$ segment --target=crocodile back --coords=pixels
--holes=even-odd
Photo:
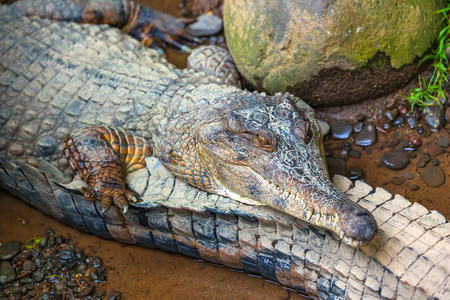
[[[72,23],[50,21],[34,17],[30,18],[25,17],[8,6],[0,6],[0,153],[14,160],[26,161],[34,165],[33,157],[43,157],[63,169],[67,167],[66,159],[61,159],[61,142],[73,128],[94,124],[123,125],[126,121],[136,116],[155,112],[153,106],[170,88],[172,82],[179,79],[183,72],[176,69],[160,57],[156,51],[142,47],[137,41],[123,34],[117,29],[102,25],[80,25]]]

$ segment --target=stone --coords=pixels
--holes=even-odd
[[[0,247],[0,261],[5,260],[7,260],[13,257],[19,252],[21,247],[21,243],[17,241],[12,241],[14,242],[9,242],[1,244]]]
[[[362,122],[360,122],[356,124],[353,129],[354,132],[357,133],[361,131],[364,125],[364,123]]]
[[[445,116],[448,122],[450,122],[450,107],[448,107],[445,112]]]
[[[445,115],[443,108],[439,105],[428,105],[430,106],[425,106],[422,113],[423,113],[423,119],[426,125],[431,129],[438,130],[442,129],[445,125],[446,122]]]
[[[330,131],[330,126],[327,122],[317,119],[317,121],[321,129],[323,136],[324,137],[328,135]]]
[[[395,109],[386,109],[382,111],[382,113],[383,117],[392,122],[393,121],[397,118],[399,114],[398,110],[394,108]]]
[[[404,151],[392,149],[384,154],[381,159],[382,161],[389,169],[396,170],[404,169],[410,162],[410,158],[406,155]]]
[[[404,183],[405,180],[401,177],[393,177],[391,181],[392,183],[396,185],[400,185]]]
[[[359,132],[356,136],[354,141],[356,145],[361,146],[368,146],[372,145],[376,143],[377,139],[376,127],[372,124],[368,124],[362,128],[361,132]]]
[[[419,120],[414,116],[409,116],[406,118],[406,122],[408,126],[410,129],[414,129],[418,127],[419,123]]]
[[[330,176],[330,178],[333,178],[335,174],[339,175],[346,176],[346,167],[345,162],[343,159],[339,158],[331,158],[327,157],[326,160]]]
[[[197,18],[195,22],[187,26],[186,31],[190,34],[194,36],[209,36],[217,34],[222,28],[222,19],[212,14],[203,14]]]
[[[285,92],[292,92],[311,105],[343,104],[378,97],[382,94],[388,94],[407,83],[417,73],[417,68],[413,61],[424,54],[441,30],[441,15],[434,13],[444,7],[442,1],[417,0],[414,5],[400,4],[393,0],[386,2],[358,0],[349,2],[344,0],[298,1],[237,0],[225,1],[223,9],[225,34],[227,39],[227,44],[240,72],[250,83],[259,89],[274,93],[278,91]],[[411,20],[421,20],[421,22],[411,22]],[[411,44],[412,40],[421,42]]]
[[[403,126],[405,122],[405,121],[403,117],[404,116],[400,116],[396,118],[393,122],[393,124],[394,126],[399,128]]]
[[[353,130],[353,126],[348,122],[344,120],[338,120],[330,123],[330,129],[331,127],[330,134],[330,138],[335,139],[345,139],[349,138]]]
[[[420,189],[419,185],[415,184],[411,184],[410,187],[411,190],[416,191]]]
[[[450,146],[450,139],[446,137],[439,137],[437,141],[437,144],[442,147],[447,148]]]
[[[0,284],[3,284],[1,285],[14,281],[16,278],[16,273],[11,264],[9,261],[4,261],[0,262]]]
[[[424,170],[420,173],[420,177],[428,186],[433,187],[437,187],[441,185],[445,182],[445,174],[441,168],[433,166],[428,166],[424,168]]]
[[[348,173],[348,178],[352,180],[356,180],[361,178],[364,174],[365,173],[363,169],[357,166],[353,166],[349,168]]]
[[[414,176],[411,172],[405,171],[406,172],[402,172],[400,175],[403,179],[407,180],[411,180],[415,177]]]
[[[409,140],[410,140],[410,142],[417,146],[420,146],[422,143],[422,139],[419,137],[415,136],[411,136]]]
[[[424,153],[420,155],[419,160],[418,158],[417,166],[422,168],[425,167],[425,166],[431,159],[430,155],[428,153]]]
[[[427,152],[431,157],[435,157],[446,152],[446,149],[436,144],[430,144],[427,148]]]
[[[353,149],[349,151],[349,156],[353,158],[359,159],[361,157],[361,153],[360,151],[356,149]]]
[[[432,158],[431,161],[432,166],[436,166],[439,165],[439,160],[436,158]]]

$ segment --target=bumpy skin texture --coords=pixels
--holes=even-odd
[[[311,109],[299,100],[289,95],[268,96],[250,93],[221,84],[217,79],[187,70],[176,70],[152,50],[145,48],[119,31],[105,26],[83,25],[22,17],[20,13],[8,7],[0,7],[0,182],[4,188],[63,222],[104,237],[181,253],[257,273],[319,298],[336,298],[353,295],[396,297],[431,296],[446,298],[450,281],[447,268],[449,227],[447,221],[439,214],[378,189],[374,191],[361,183],[347,193],[350,199],[328,182],[320,150],[321,137]],[[133,205],[126,214],[122,214],[113,206],[103,214],[101,202],[88,202],[72,187],[46,178],[54,168],[70,172],[69,163],[63,156],[63,140],[71,133],[66,145],[69,157],[80,156],[71,162],[88,182],[91,174],[98,173],[91,157],[110,158],[105,172],[112,175],[103,181],[118,180],[117,170],[125,171],[126,161],[114,147],[120,134],[112,134],[113,130],[121,131],[125,137],[131,135],[147,141],[154,156],[146,159],[146,167],[129,174],[125,180],[144,202]],[[301,221],[307,219],[339,232],[343,219],[351,225],[352,221],[371,218],[367,211],[373,212],[381,232],[366,246],[354,250],[325,230]],[[298,215],[298,219],[270,208],[243,204],[217,194],[235,196],[261,201]],[[90,141],[83,142],[85,136],[103,142],[103,146],[80,152]],[[248,180],[225,182],[237,173],[249,175]],[[95,130],[103,130],[103,138],[83,128],[95,124]],[[40,159],[47,161],[43,173],[36,169]],[[338,212],[340,220],[328,218],[329,212]],[[98,149],[104,149],[104,155],[90,155]],[[344,191],[349,190],[349,182],[339,184]],[[95,195],[106,191],[94,186]],[[293,203],[301,210],[288,211]],[[296,184],[285,180],[288,173]],[[231,175],[225,178],[219,177],[224,171]],[[89,167],[82,155],[89,155]],[[276,162],[278,169],[270,169]],[[206,193],[197,188],[216,193]]]

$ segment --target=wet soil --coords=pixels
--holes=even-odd
[[[158,250],[125,244],[100,238],[79,231],[71,227],[64,225],[40,212],[4,191],[0,189],[0,243],[11,241],[26,241],[36,236],[42,235],[46,228],[52,228],[58,233],[70,238],[88,255],[101,257],[105,265],[113,268],[108,270],[105,288],[107,295],[113,290],[122,291],[122,299],[256,299],[304,299],[295,292],[283,288],[277,284],[220,266],[202,261],[198,261],[179,255],[171,254]]]

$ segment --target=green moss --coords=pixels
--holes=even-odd
[[[251,0],[224,1],[224,25],[228,46],[239,70],[250,83],[264,88],[270,92],[285,91],[287,86],[293,86],[317,74],[325,68],[336,67],[346,70],[352,70],[363,66],[379,52],[385,53],[393,68],[399,68],[403,65],[412,63],[414,59],[423,55],[435,39],[441,28],[440,17],[435,12],[443,7],[443,0],[357,0],[351,1],[341,0],[315,1],[293,0],[289,1]],[[327,11],[321,11],[325,6]]]

